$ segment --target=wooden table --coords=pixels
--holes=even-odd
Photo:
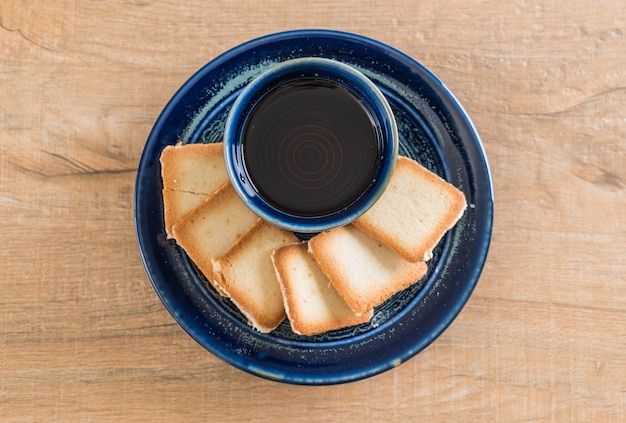
[[[104,1],[2,0],[0,7],[0,207],[2,234],[0,282],[0,421],[235,421],[459,421],[624,422],[626,415],[626,7],[621,0],[525,1],[448,0],[441,2],[407,1],[184,1],[116,0]],[[487,263],[474,295],[449,329],[423,352],[394,370],[354,383],[323,387],[290,386],[253,377],[218,360],[190,338],[174,321],[156,297],[140,261],[133,228],[133,188],[138,161],[150,129],[167,101],[190,75],[220,53],[251,38],[282,30],[313,27],[346,30],[375,38],[408,53],[438,75],[467,109],[482,137],[492,170],[496,203],[493,239]]]

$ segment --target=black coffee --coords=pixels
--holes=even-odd
[[[378,152],[376,131],[371,116],[359,100],[347,89],[324,81],[316,80],[305,80],[286,84],[275,89],[262,98],[250,115],[243,136],[243,152],[245,166],[258,194],[276,208],[284,212],[301,216],[324,215],[340,210],[355,201],[372,180],[375,171]]]

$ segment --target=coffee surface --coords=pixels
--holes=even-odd
[[[378,150],[376,130],[369,112],[357,98],[346,88],[318,80],[307,80],[284,84],[266,94],[254,108],[246,124],[243,136],[243,151],[245,167],[258,195],[274,207],[286,213],[303,216],[324,215],[340,210],[354,202],[370,183],[375,172]]]

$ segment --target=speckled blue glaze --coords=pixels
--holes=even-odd
[[[477,132],[463,108],[441,81],[413,59],[385,44],[354,34],[323,30],[301,30],[269,35],[241,45],[214,59],[189,79],[174,96],[158,118],[148,139],[139,164],[135,193],[135,227],[141,256],[153,287],[166,308],[185,331],[208,351],[234,366],[257,376],[287,383],[317,385],[344,383],[369,377],[398,366],[428,346],[450,325],[468,300],[479,278],[488,253],[493,221],[493,195],[489,167]],[[399,136],[399,153],[415,159],[462,190],[469,205],[462,218],[437,246],[425,277],[376,308],[374,317],[369,323],[312,337],[294,335],[286,321],[270,334],[260,334],[247,325],[246,320],[230,301],[219,296],[176,244],[166,239],[163,217],[159,156],[164,147],[173,143],[221,142],[229,110],[244,86],[270,66],[289,59],[312,56],[329,58],[351,65],[373,80],[386,97],[395,115]]]
[[[398,151],[398,137],[397,126],[390,106],[382,93],[375,84],[359,71],[338,61],[317,57],[303,57],[282,62],[259,75],[244,88],[230,110],[224,131],[224,142],[226,167],[233,187],[248,207],[265,220],[282,228],[303,234],[319,232],[350,223],[370,208],[380,196],[387,185],[395,167]],[[245,123],[256,104],[269,92],[278,86],[304,78],[323,79],[344,87],[354,94],[369,111],[378,137],[380,154],[373,179],[359,197],[348,206],[332,213],[316,216],[300,216],[284,212],[272,206],[257,193],[246,169],[242,142]]]

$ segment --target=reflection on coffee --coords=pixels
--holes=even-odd
[[[323,215],[338,211],[354,202],[371,182],[375,172],[379,149],[376,130],[370,114],[360,101],[346,88],[321,80],[311,79],[288,83],[272,90],[259,101],[246,122],[243,137],[243,154],[246,170],[259,196],[276,208],[287,213],[303,216]]]

